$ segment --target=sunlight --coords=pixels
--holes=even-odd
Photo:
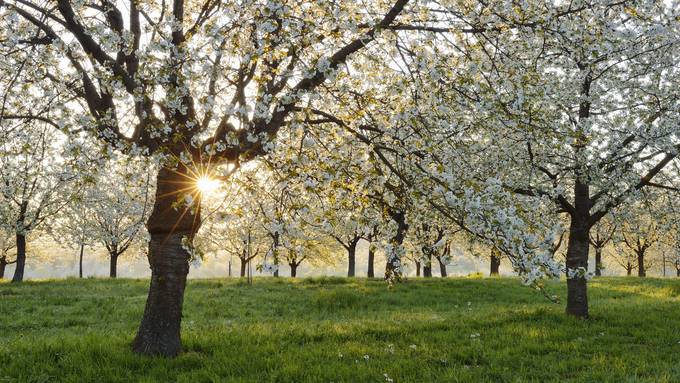
[[[196,186],[202,194],[210,194],[217,190],[219,186],[219,181],[206,176],[202,176],[196,180]]]

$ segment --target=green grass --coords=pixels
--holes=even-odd
[[[605,278],[590,283],[591,320],[583,321],[564,316],[563,305],[550,303],[539,293],[521,285],[516,279],[487,279],[411,280],[390,290],[383,282],[360,279],[325,278],[296,280],[256,279],[252,287],[235,280],[191,280],[186,292],[183,328],[184,354],[173,360],[137,356],[129,350],[146,298],[147,280],[69,280],[30,282],[20,285],[0,284],[0,382],[386,382],[385,375],[398,382],[680,382],[680,281],[630,278]],[[565,297],[564,282],[549,284],[550,292]]]

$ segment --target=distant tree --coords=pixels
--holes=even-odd
[[[12,264],[16,263],[16,258],[12,256],[12,249],[15,249],[16,243],[13,232],[0,227],[0,279],[3,279],[4,277],[6,266]]]
[[[69,204],[77,177],[67,160],[70,153],[64,153],[58,144],[64,137],[45,124],[38,124],[29,128],[17,128],[10,124],[3,132],[2,151],[0,151],[0,215],[2,228],[14,232],[16,241],[16,265],[12,282],[21,282],[24,278],[27,249],[27,235],[40,226],[48,219],[53,217],[63,208]]]
[[[595,249],[595,276],[601,276],[603,267],[603,250],[612,240],[617,229],[616,222],[612,217],[605,217],[592,226],[589,236],[590,245]]]

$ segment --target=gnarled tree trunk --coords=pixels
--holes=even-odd
[[[21,233],[16,233],[16,250],[17,254],[16,259],[16,265],[13,277],[12,282],[22,282],[24,278],[24,274],[26,258],[26,238],[25,234]]]
[[[133,350],[138,353],[171,357],[178,355],[182,349],[180,334],[183,298],[189,266],[190,255],[187,249],[200,225],[200,196],[195,192],[191,208],[176,202],[185,200],[180,191],[187,193],[195,189],[195,181],[188,176],[185,168],[174,169],[162,168],[158,173],[155,205],[147,223],[147,227],[150,235],[148,258],[152,272],[150,287],[143,318],[133,345]]]

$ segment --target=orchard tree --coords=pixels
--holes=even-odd
[[[603,252],[605,248],[613,239],[617,229],[616,219],[610,214],[604,217],[594,224],[589,234],[590,245],[595,249],[595,276],[601,276],[603,267]]]
[[[117,277],[117,270],[118,258],[129,249],[142,241],[141,231],[153,201],[151,178],[154,167],[149,161],[130,158],[109,159],[107,168],[98,173],[95,183],[88,191],[87,203],[90,205],[92,222],[95,236],[106,249],[109,256],[109,275],[112,279]]]
[[[450,60],[438,60],[439,86],[422,86],[438,93],[448,101],[439,118],[448,122],[450,150],[433,152],[430,158],[431,167],[424,166],[450,197],[448,202],[467,203],[464,195],[476,196],[482,189],[498,213],[500,202],[516,199],[514,206],[531,211],[531,202],[545,210],[552,204],[553,213],[565,214],[569,226],[566,265],[568,291],[566,312],[577,317],[588,317],[587,292],[589,241],[591,227],[616,208],[628,204],[645,188],[656,186],[664,169],[676,161],[679,149],[678,46],[679,27],[672,6],[661,2],[631,4],[612,1],[547,6],[543,1],[528,1],[517,7],[480,7],[499,29],[489,28],[487,32],[428,49],[449,56]],[[530,245],[531,240],[521,233],[512,233],[512,224],[507,222],[502,237],[525,238],[524,245]],[[463,161],[471,165],[461,166],[469,174],[461,174],[454,165]],[[426,124],[413,124],[415,130],[435,125],[436,121]],[[460,176],[472,183],[460,190]],[[461,55],[456,46],[470,47]],[[522,212],[524,223],[532,219]],[[423,65],[432,72],[433,65]]]
[[[211,171],[212,166],[226,161],[234,163],[243,162],[262,155],[273,148],[277,133],[326,80],[340,76],[348,59],[375,41],[389,41],[395,33],[384,33],[393,26],[419,22],[417,17],[404,18],[401,14],[418,15],[420,10],[406,0],[363,2],[358,1],[289,3],[273,1],[133,2],[91,4],[58,0],[54,6],[28,1],[3,0],[0,4],[2,52],[10,69],[25,61],[34,70],[30,79],[47,92],[51,89],[66,93],[48,115],[34,116],[30,110],[3,110],[3,119],[46,119],[68,132],[82,132],[114,147],[135,154],[160,156],[163,163],[157,174],[155,203],[147,223],[150,239],[148,256],[152,272],[151,284],[144,314],[133,348],[138,353],[176,356],[181,350],[180,325],[183,296],[190,255],[186,248],[200,227],[200,194],[196,189],[196,179]]]
[[[16,243],[13,231],[6,230],[5,228],[0,228],[0,279],[3,279],[5,274],[6,266],[16,263],[16,259],[12,257],[12,249],[15,249]]]
[[[64,143],[64,137],[45,125],[36,123],[38,125],[19,126],[8,124],[8,130],[3,130],[4,138],[0,155],[0,214],[3,220],[0,224],[4,230],[13,232],[15,237],[16,257],[16,265],[12,282],[23,282],[25,272],[27,237],[32,231],[39,227],[48,219],[53,217],[68,204],[75,186],[76,176],[67,160],[68,148],[65,153],[59,143]]]

